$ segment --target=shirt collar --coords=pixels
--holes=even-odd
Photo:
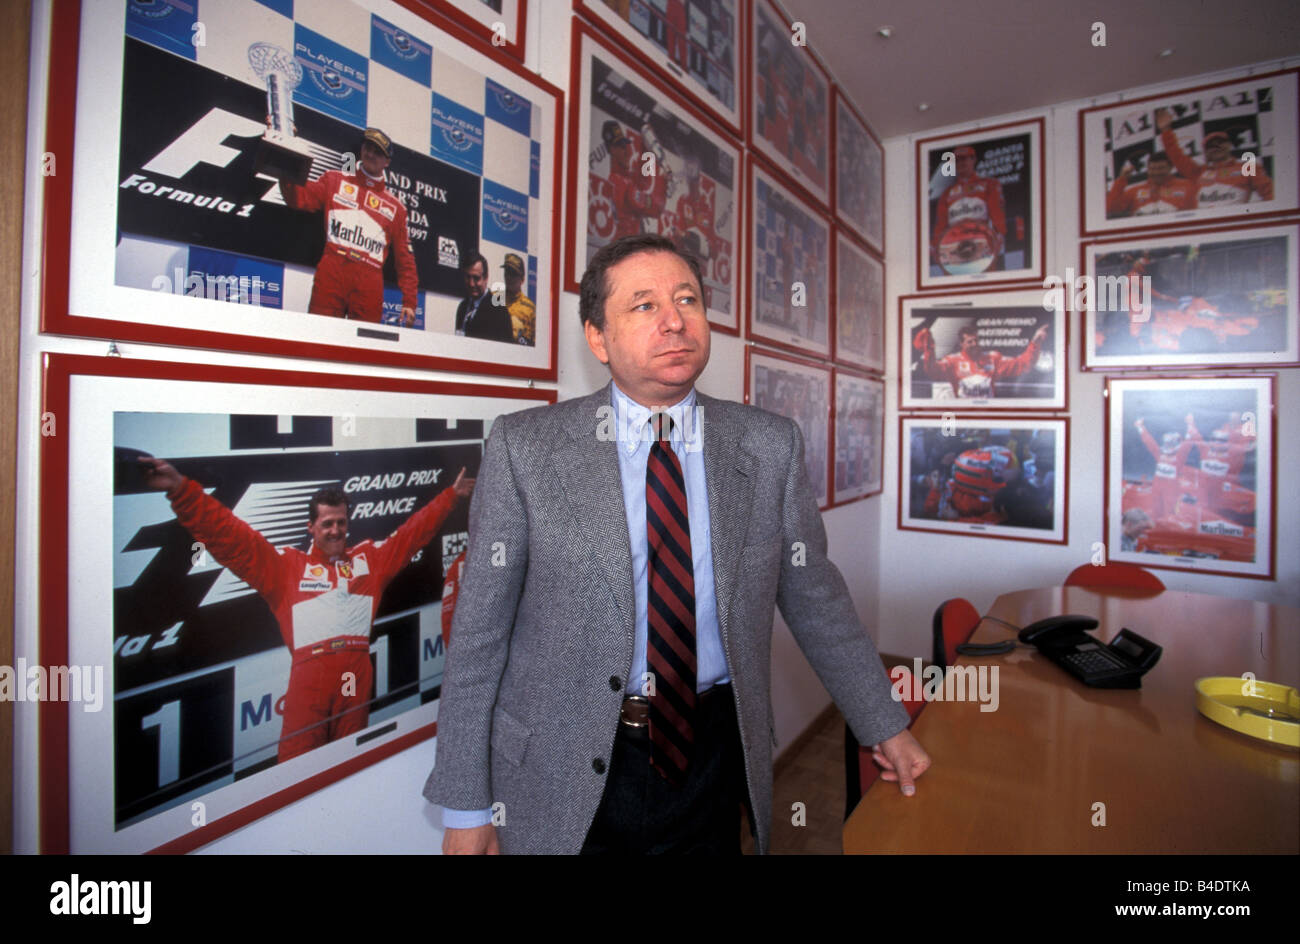
[[[648,428],[653,411],[628,397],[615,383],[611,382],[611,399],[615,414],[616,438],[629,455],[635,453],[642,443],[649,443],[653,437],[653,432]],[[675,447],[685,443],[685,431],[698,429],[698,420],[691,422],[696,406],[696,392],[693,386],[684,398],[664,409],[672,418],[673,424],[670,440]]]

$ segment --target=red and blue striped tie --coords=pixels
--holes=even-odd
[[[650,418],[655,435],[647,465],[646,502],[648,553],[648,634],[647,663],[655,679],[649,714],[652,765],[670,782],[681,785],[693,754],[697,666],[694,582],[687,502],[682,467],[670,444],[672,419],[664,412]]]

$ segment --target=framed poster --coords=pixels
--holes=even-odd
[[[1044,269],[1045,225],[1043,137],[1045,120],[1041,118],[923,139],[916,142],[918,194],[917,280],[919,289],[943,288],[972,283],[1042,281]]]
[[[578,293],[581,277],[596,250],[620,237],[643,232],[663,234],[699,261],[704,279],[704,298],[711,326],[726,333],[739,334],[739,295],[741,274],[738,255],[741,162],[739,147],[694,108],[675,96],[646,70],[613,50],[591,27],[575,19],[569,140],[586,160],[570,162],[566,289]]]
[[[1149,567],[1274,580],[1275,523],[1274,374],[1230,377],[1164,378],[1107,378],[1106,512],[1103,524],[1108,559]]]
[[[1081,233],[1085,235],[1274,216],[1300,210],[1300,95],[1297,90],[1300,70],[1290,69],[1080,110],[1079,115]]]
[[[112,853],[190,850],[433,734],[443,659],[440,614],[443,577],[467,541],[467,479],[475,476],[490,423],[500,414],[555,400],[553,391],[51,354],[46,364],[42,411],[57,433],[41,439],[40,661],[103,675],[99,706],[48,700],[40,705],[41,852]]]
[[[1067,543],[1068,519],[1068,493],[1067,489],[1069,420],[1040,418],[1013,419],[994,416],[965,416],[957,417],[900,417],[900,461],[899,529],[1061,544]]]
[[[711,0],[707,3],[669,4],[654,0],[575,0],[574,6],[590,20],[602,25],[626,46],[630,46],[664,78],[669,78],[697,104],[703,106],[735,136],[741,133],[743,82],[737,81],[744,61],[741,22],[741,0]]]
[[[835,255],[836,291],[833,306],[835,326],[834,360],[880,373],[884,373],[884,265],[877,257],[837,230]]]
[[[746,329],[748,337],[791,350],[828,357],[831,351],[829,306],[831,227],[825,217],[787,189],[751,158],[749,178],[749,213],[751,240],[746,259],[749,291],[746,309]]]
[[[527,0],[440,0],[413,0],[429,6],[439,13],[451,19],[482,40],[509,53],[521,62],[525,59]]]
[[[820,508],[824,510],[830,505],[831,371],[826,365],[773,352],[765,352],[749,344],[746,348],[745,402],[791,419],[798,425],[803,438],[805,468]]]
[[[885,388],[883,380],[837,368],[834,372],[833,444],[834,455],[832,505],[841,504],[878,494],[882,491],[882,474],[884,439]]]
[[[880,255],[884,254],[884,154],[880,142],[840,88],[835,86],[835,209],[837,221],[848,226]]]
[[[1068,334],[1063,307],[1046,310],[1044,291],[1038,289],[945,295],[900,296],[900,409],[986,410],[1065,410],[1067,403],[1066,343]]]
[[[807,44],[801,30],[789,22],[770,0],[753,0],[750,37],[753,44],[749,145],[822,205],[830,206],[830,162],[831,86],[827,74]]]
[[[47,332],[409,367],[446,368],[541,379],[555,379],[555,310],[559,289],[559,125],[563,95],[508,57],[466,45],[454,24],[436,25],[387,0],[329,0],[297,6],[298,20],[258,2],[218,4],[198,22],[192,5],[88,4],[56,0],[50,98],[77,106],[51,109],[46,147],[60,160],[59,172],[47,177],[42,330]],[[269,110],[280,124],[278,161],[287,153],[305,160],[303,184],[291,184],[292,172],[261,165]],[[367,126],[382,129],[367,147],[362,135]],[[268,83],[286,94],[268,97]]]
[[[1278,365],[1300,363],[1297,267],[1300,256],[1300,224],[1281,223],[1182,231],[1172,235],[1129,236],[1082,244],[1084,305],[1076,295],[1072,308],[1083,311],[1083,368],[1101,370]]]

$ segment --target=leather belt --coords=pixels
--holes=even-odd
[[[623,699],[620,716],[620,724],[633,729],[641,729],[648,726],[649,716],[649,697],[631,694]],[[731,696],[731,684],[727,683],[713,686],[703,692],[697,694],[697,712],[724,694]]]

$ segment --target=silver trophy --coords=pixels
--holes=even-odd
[[[302,67],[290,52],[274,44],[259,41],[248,48],[248,56],[253,72],[266,83],[268,128],[261,139],[254,161],[256,170],[277,179],[286,179],[299,185],[307,182],[312,159],[307,147],[294,133],[292,93],[303,79]]]

